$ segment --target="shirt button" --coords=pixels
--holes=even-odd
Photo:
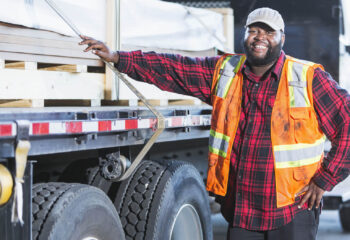
[[[244,137],[244,141],[245,139],[246,141],[250,139],[248,137]]]
[[[238,176],[239,181],[240,180],[242,180],[242,175],[240,173]]]
[[[255,87],[259,87],[259,83],[255,83]]]
[[[241,194],[239,192],[236,194],[237,198],[240,198],[241,196]]]
[[[253,121],[253,119],[249,119],[249,121],[247,122],[252,123]]]

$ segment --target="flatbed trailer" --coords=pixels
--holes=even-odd
[[[92,230],[106,225],[110,228],[115,226],[121,238],[132,239],[163,239],[167,238],[181,239],[185,236],[197,239],[212,239],[209,202],[204,186],[209,130],[211,119],[211,108],[205,105],[200,106],[177,106],[156,108],[165,116],[165,129],[145,158],[135,167],[132,162],[142,147],[154,133],[157,121],[152,112],[144,107],[97,107],[45,108],[31,109],[25,108],[0,110],[0,166],[10,173],[10,177],[6,179],[6,174],[1,177],[2,194],[10,191],[11,197],[0,208],[0,225],[1,239],[109,239],[110,235],[102,231],[96,233]],[[14,188],[6,184],[10,178],[13,183],[16,176],[16,168],[19,164],[18,155],[19,142],[29,142],[31,146],[27,156],[28,162],[23,180],[23,224],[11,220],[14,201]],[[95,210],[107,206],[114,217],[97,217],[93,223],[85,221],[102,212]],[[76,212],[69,207],[78,205],[86,206],[86,211]],[[135,169],[129,178],[120,181],[129,167]],[[90,207],[92,202],[102,197],[104,202]],[[85,196],[83,191],[92,192]],[[74,228],[68,228],[73,223]],[[102,190],[97,192],[96,187]],[[94,211],[88,211],[93,207]],[[57,222],[62,224],[51,224]]]

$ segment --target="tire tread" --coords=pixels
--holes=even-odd
[[[32,239],[35,240],[39,239],[40,234],[43,228],[43,226],[50,212],[58,200],[66,191],[70,189],[73,185],[69,185],[62,183],[41,183],[37,184],[34,184],[32,191],[33,196],[32,205],[33,210],[32,219]]]
[[[122,184],[121,189],[118,193],[114,202],[122,223],[125,233],[126,239],[145,239],[145,235],[147,230],[147,223],[155,190],[156,190],[159,181],[165,169],[165,167],[156,162],[148,161],[143,161],[135,172],[130,178],[129,181],[126,181]]]

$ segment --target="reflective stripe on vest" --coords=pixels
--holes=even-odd
[[[274,151],[275,160],[276,168],[282,168],[299,167],[304,166],[315,163],[320,161],[321,158],[324,151],[324,147],[325,137],[318,140],[313,144],[307,144],[303,143],[290,145],[279,145],[273,147]]]
[[[308,69],[310,66],[308,65],[296,62],[290,61],[288,64],[288,74],[287,78],[288,78],[290,102],[290,106],[291,108],[296,107],[310,107],[310,102],[307,91],[307,82],[306,77]]]
[[[222,64],[219,74],[218,81],[215,91],[215,95],[221,97],[221,98],[225,98],[233,80],[240,67],[244,61],[245,57],[238,55],[234,55],[236,56],[230,56],[226,58]]]
[[[227,154],[227,149],[228,151],[230,137],[221,133],[215,131],[211,129],[210,131],[209,142],[209,151],[224,158],[226,158]]]

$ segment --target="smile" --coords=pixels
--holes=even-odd
[[[254,48],[261,49],[266,49],[267,47],[263,45],[254,45]]]

